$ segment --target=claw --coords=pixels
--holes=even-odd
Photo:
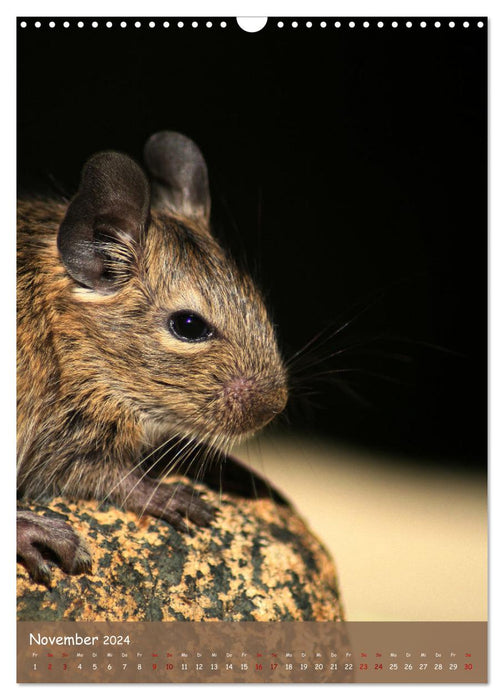
[[[27,511],[18,511],[17,516],[17,554],[34,581],[50,587],[51,577],[51,570],[46,561],[53,561],[65,572],[71,574],[78,574],[91,571],[92,559],[84,542],[67,523],[59,519],[41,516]]]
[[[215,516],[216,509],[205,502],[193,488],[183,484],[173,484],[161,483],[145,477],[131,493],[126,503],[127,507],[134,511],[154,516],[163,519],[181,532],[192,533],[192,529],[189,523],[202,527],[208,526]]]

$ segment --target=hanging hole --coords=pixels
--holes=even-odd
[[[237,17],[237,22],[240,28],[244,31],[252,33],[258,32],[266,26],[268,19],[267,17]]]

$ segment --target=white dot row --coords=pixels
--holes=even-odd
[[[291,27],[295,29],[303,25],[307,28],[312,28],[318,22],[306,21],[305,23],[295,20],[291,22],[285,22],[281,20],[277,22],[277,28]],[[129,25],[139,29],[143,26],[147,26],[152,29],[158,26],[157,22],[151,21],[143,23],[140,21],[133,21],[129,23],[123,20],[115,23],[122,28],[127,28]],[[172,27],[183,28],[188,25],[195,29],[200,26],[198,21],[186,22],[180,20],[172,23]],[[93,28],[98,28],[101,26],[108,28],[114,27],[114,22],[109,20],[101,23],[95,20],[87,23]],[[227,27],[227,21],[213,22],[210,20],[201,23],[203,27],[210,28],[217,26],[223,28]],[[347,26],[352,29],[358,26],[358,23],[354,21],[343,22],[335,20],[334,25],[335,29]],[[440,21],[430,21],[435,28],[439,28],[444,24]],[[323,20],[318,23],[320,28],[325,28],[331,24]],[[74,24],[79,28],[84,28],[87,24],[83,21],[78,21]],[[170,28],[170,22],[168,21],[158,22],[163,28]],[[390,22],[391,28],[398,28],[401,24],[395,20]],[[415,24],[409,20],[404,22],[405,28],[412,28]],[[467,20],[459,23],[465,28],[469,28],[472,24]],[[361,26],[366,29],[372,25],[368,20],[362,22]],[[386,23],[380,20],[375,23],[378,28],[384,28]],[[447,24],[449,28],[455,28],[458,24],[454,21],[449,21]],[[423,20],[418,23],[421,28],[426,28],[429,24]],[[61,25],[65,28],[70,28],[71,24],[69,21],[63,21]],[[36,20],[33,25],[37,29],[42,27],[42,22]],[[25,21],[20,21],[20,28],[27,28],[29,24]],[[56,28],[56,22],[50,20],[47,25],[51,28]],[[476,24],[479,29],[485,26],[483,21],[478,21]]]
[[[302,26],[309,28],[317,25],[324,29],[331,24],[324,20],[319,23],[310,21],[302,22],[295,20],[291,22],[285,22],[280,20],[276,23],[278,28],[290,27],[295,28]],[[352,20],[347,22],[337,21],[334,22],[334,28],[340,28],[346,26],[352,29],[359,25],[366,29],[372,26],[371,22],[366,20],[361,23]],[[430,21],[435,28],[440,28],[444,24],[440,21]],[[395,20],[390,22],[390,25],[393,29],[399,27],[401,23]],[[387,25],[385,21],[376,21],[377,28],[383,28]],[[412,28],[415,24],[409,20],[402,23],[408,28]],[[465,28],[469,28],[471,24],[469,21],[458,22]],[[423,20],[418,23],[421,28],[426,28],[429,24]],[[479,29],[484,27],[484,21],[473,22],[477,25]],[[451,28],[456,27],[456,21],[450,21],[446,23]]]
[[[129,25],[139,29],[143,26],[147,26],[152,29],[159,25],[165,28],[170,28],[170,22],[166,21],[157,23],[154,21],[145,22],[137,21],[132,21],[129,23],[123,20],[119,22],[107,21],[98,22],[97,20],[86,23],[93,28],[98,28],[103,25],[107,28],[111,28],[115,25],[126,29]],[[179,28],[186,26],[190,26],[193,28],[198,28],[199,24],[197,21],[188,22],[180,21],[172,22],[172,26]],[[222,28],[227,28],[227,21],[213,22],[209,20],[201,24],[209,29],[216,25]],[[84,28],[86,24],[83,20],[72,23],[79,28]],[[42,22],[36,20],[32,25],[38,29],[42,27]],[[61,25],[65,28],[70,28],[72,24],[68,21],[63,21]],[[20,21],[20,27],[24,29],[28,27],[27,21]],[[50,20],[47,25],[51,28],[56,28],[56,22]]]

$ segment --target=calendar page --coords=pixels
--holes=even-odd
[[[487,17],[368,17],[23,16],[17,18],[18,351],[17,680],[22,683],[487,683]]]

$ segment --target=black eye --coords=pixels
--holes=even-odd
[[[190,311],[181,311],[173,313],[169,319],[169,328],[172,334],[178,339],[187,342],[200,342],[209,339],[213,334],[212,329],[202,317],[195,313]]]

